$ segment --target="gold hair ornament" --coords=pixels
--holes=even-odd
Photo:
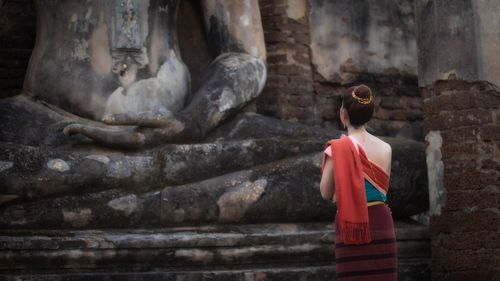
[[[357,86],[352,92],[352,97],[357,100],[358,103],[365,105],[370,104],[372,100],[372,95],[370,94],[371,95],[367,98],[360,97],[356,95],[355,90],[356,92]]]

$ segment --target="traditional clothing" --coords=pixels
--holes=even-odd
[[[367,206],[373,201],[384,201],[389,187],[389,176],[383,169],[368,159],[362,147],[352,138],[343,136],[339,139],[328,141],[323,160],[323,168],[326,161],[326,156],[331,156],[333,160],[335,187],[335,195],[337,199],[337,212],[335,222],[335,248],[337,280],[397,280],[397,264],[396,241],[390,208],[385,203],[372,206]]]

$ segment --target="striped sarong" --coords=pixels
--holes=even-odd
[[[385,204],[368,207],[370,232],[372,240],[370,243],[357,245],[348,245],[339,242],[339,237],[337,234],[338,227],[336,223],[335,251],[337,280],[342,281],[393,281],[397,280],[397,254],[395,233],[390,208]]]

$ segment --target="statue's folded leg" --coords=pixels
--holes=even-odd
[[[219,56],[209,67],[203,84],[186,108],[176,116],[170,113],[157,113],[149,112],[118,114],[107,115],[103,118],[103,122],[109,125],[129,125],[156,128],[181,128],[181,124],[185,124],[185,130],[192,131],[186,137],[196,139],[203,137],[206,133],[257,96],[261,91],[266,78],[266,69],[264,63],[259,59],[243,53],[226,53]]]

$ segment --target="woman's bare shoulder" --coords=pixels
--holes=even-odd
[[[392,149],[390,144],[384,141],[378,137],[372,135],[373,139],[373,141],[375,145],[380,151],[384,153],[390,154],[392,153]]]
[[[390,174],[392,157],[392,150],[391,145],[379,138],[374,136],[373,142],[375,150],[375,152],[373,156],[373,160],[376,160],[380,167],[383,167],[388,174]]]

